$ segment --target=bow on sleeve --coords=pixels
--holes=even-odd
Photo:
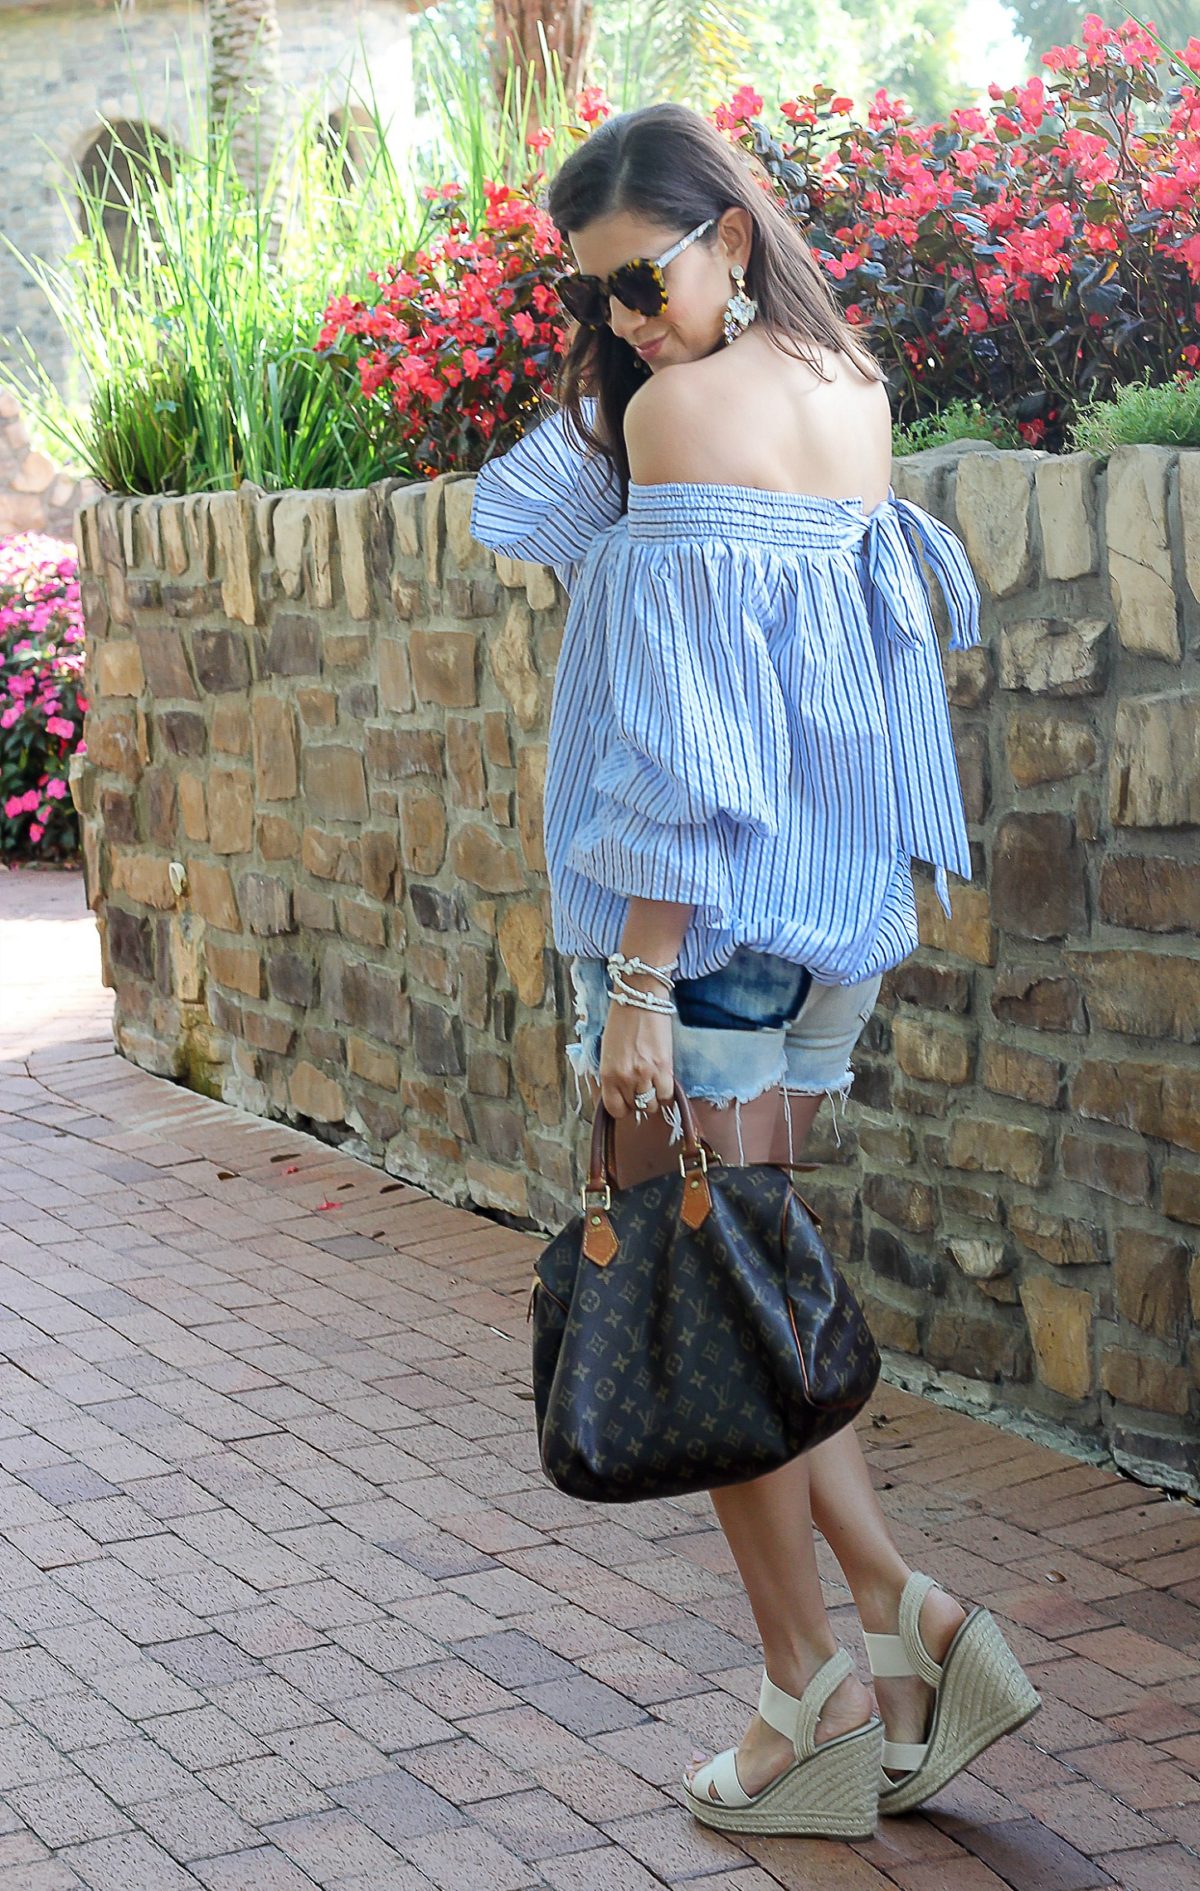
[[[925,860],[935,867],[935,891],[946,915],[951,915],[946,870],[970,879],[970,855],[941,658],[926,581],[917,559],[918,546],[937,579],[951,619],[950,649],[966,649],[979,643],[979,591],[963,546],[947,527],[910,502],[891,497],[869,517],[866,544],[872,638],[879,666],[894,760],[900,843],[909,856]]]

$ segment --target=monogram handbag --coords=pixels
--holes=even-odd
[[[778,1468],[854,1420],[876,1385],[881,1361],[861,1311],[820,1238],[817,1219],[793,1188],[789,1167],[764,1163],[730,1167],[711,1160],[699,1141],[689,1100],[677,1082],[674,1091],[684,1130],[678,1171],[620,1190],[611,1184],[613,1123],[598,1101],[582,1210],[539,1254],[532,1294],[534,1400],[542,1465],[551,1482],[567,1494],[596,1501],[619,1502],[678,1495],[741,1482]]]

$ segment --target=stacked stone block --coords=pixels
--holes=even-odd
[[[567,974],[552,949],[541,827],[548,710],[564,602],[550,572],[490,555],[469,538],[470,479],[364,492],[100,502],[81,515],[92,707],[76,793],[85,813],[87,879],[117,997],[117,1042],[136,1061],[260,1112],[306,1123],[442,1195],[550,1229],[574,1210],[581,1136],[563,1050],[572,1017]],[[855,1097],[844,1121],[819,1120],[813,1197],[895,1367],[1110,1447],[1120,1462],[1180,1486],[1197,1484],[1200,1281],[1200,659],[1200,456],[1127,448],[1109,462],[962,447],[901,464],[896,485],[961,532],[985,593],[983,646],[945,657],[975,871],[946,918],[918,868],[922,949],[888,976],[858,1056]]]
[[[1200,457],[1132,447],[1103,465],[1089,456],[958,450],[902,464],[896,485],[953,525],[964,539],[984,594],[983,647],[945,658],[975,871],[972,885],[953,887],[953,918],[946,921],[925,878],[917,885],[923,950],[887,977],[861,1058],[856,1122],[841,1148],[828,1192],[875,1325],[886,1343],[937,1370],[988,1384],[993,1398],[1077,1433],[1103,1434],[1122,1464],[1185,1486],[1197,1484],[1200,1286],[1200,955],[1200,673],[1196,637],[1200,596]]]
[[[0,389],[0,539],[17,533],[37,532],[69,540],[78,507],[100,491],[93,483],[56,467],[50,457],[33,444],[16,398],[10,390]]]
[[[554,580],[542,569],[496,568],[468,537],[471,483],[451,479],[434,484],[270,497],[255,491],[179,500],[103,501],[80,514],[89,643],[88,757],[75,791],[86,810],[85,861],[117,1003],[117,1043],[140,1064],[261,1112],[307,1123],[446,1196],[544,1224],[559,1216],[573,1185],[563,1090],[562,970],[548,951],[549,898],[541,842],[546,716],[562,617]]]

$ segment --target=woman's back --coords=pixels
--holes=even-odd
[[[885,499],[890,484],[891,420],[886,389],[881,381],[860,371],[846,354],[816,350],[820,370],[777,345],[767,333],[750,332],[732,349],[663,370],[637,390],[626,413],[626,430],[635,429],[640,443],[639,472],[643,481],[675,479],[682,460],[694,482],[748,486],[833,498],[861,498],[867,511]]]

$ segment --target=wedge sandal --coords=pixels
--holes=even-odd
[[[933,1660],[920,1635],[919,1616],[926,1595],[936,1584],[931,1577],[913,1572],[902,1592],[897,1635],[863,1633],[873,1678],[917,1676],[936,1691],[926,1741],[919,1743],[883,1740],[879,1806],[881,1817],[909,1812],[935,1794],[991,1744],[1028,1721],[1042,1703],[986,1607],[971,1609],[952,1641],[941,1664]]]
[[[756,1795],[745,1794],[738,1776],[735,1750],[729,1749],[701,1767],[684,1785],[687,1805],[698,1821],[722,1831],[854,1839],[869,1837],[875,1829],[883,1736],[882,1722],[876,1717],[846,1734],[818,1744],[815,1739],[816,1725],[831,1694],[854,1670],[846,1650],[840,1650],[818,1670],[798,1700],[777,1687],[763,1673],[758,1708],[761,1719],[792,1742],[796,1762]]]

